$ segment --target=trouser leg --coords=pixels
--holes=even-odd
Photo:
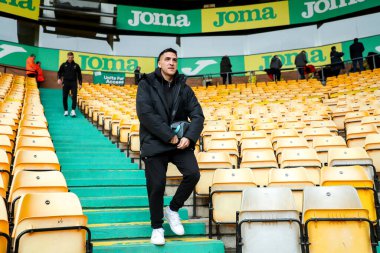
[[[363,61],[362,57],[361,59],[358,60],[360,69],[362,72],[364,70]]]
[[[145,167],[145,172],[147,188],[149,203],[150,217],[151,221],[151,225],[153,229],[161,228],[163,223],[163,217],[164,195],[166,183],[166,174],[168,162],[168,157],[165,155],[161,155],[157,156],[151,157],[144,159]]]
[[[184,203],[189,197],[194,189],[200,178],[200,174],[198,165],[193,150],[177,150],[171,158],[171,162],[176,165],[179,170],[183,176],[183,179],[180,184],[170,204],[170,209],[174,211],[178,211],[182,206],[183,208]]]
[[[222,74],[221,77],[222,75],[223,84],[226,84],[227,74]]]
[[[76,109],[77,101],[77,85],[75,84],[73,84],[71,89],[72,97],[72,110],[75,110]]]
[[[356,59],[352,60],[353,72],[356,72],[357,70],[357,68],[358,60],[354,60]]]
[[[65,111],[69,110],[68,109],[68,103],[67,101],[69,92],[71,88],[70,85],[65,83],[62,90],[63,90],[63,106]]]

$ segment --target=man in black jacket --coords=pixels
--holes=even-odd
[[[64,116],[68,116],[68,105],[67,101],[70,90],[72,94],[72,109],[70,115],[71,117],[75,117],[76,115],[75,111],[77,102],[77,92],[78,86],[77,82],[79,81],[79,89],[81,89],[82,81],[82,76],[80,66],[74,62],[74,55],[72,52],[68,52],[67,57],[67,61],[60,66],[58,73],[58,84],[63,86],[63,98]]]
[[[158,60],[158,67],[154,72],[144,76],[139,83],[137,92],[136,105],[137,114],[140,121],[140,128],[141,156],[145,164],[145,171],[151,219],[152,232],[151,243],[161,245],[165,245],[164,232],[162,226],[164,213],[172,231],[179,236],[185,233],[178,214],[178,211],[191,194],[200,177],[199,169],[194,153],[194,148],[203,128],[204,116],[200,105],[192,89],[186,85],[184,76],[177,73],[177,52],[173,49],[169,48],[160,53]],[[175,164],[183,175],[183,179],[176,192],[169,206],[163,210],[163,199],[165,188],[167,167],[169,162]],[[180,140],[170,127],[173,122],[188,121],[188,119],[192,120],[183,136]]]
[[[357,66],[359,63],[360,71],[362,71],[364,70],[363,61],[363,52],[365,51],[364,46],[361,42],[359,42],[358,38],[354,38],[354,43],[350,45],[350,56],[352,61],[353,67],[353,72],[356,72],[357,70]]]

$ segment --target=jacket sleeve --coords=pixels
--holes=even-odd
[[[204,117],[202,109],[192,89],[187,86],[186,87],[187,91],[188,89],[187,96],[187,109],[189,112],[189,117],[191,121],[190,125],[184,136],[191,140],[194,144],[197,142],[203,129],[204,119]]]
[[[80,85],[82,85],[82,75],[80,66],[77,64],[77,77]]]
[[[175,134],[171,130],[168,124],[163,120],[161,116],[156,113],[150,99],[149,92],[147,88],[147,84],[145,80],[139,82],[136,100],[136,109],[139,120],[142,125],[153,135],[157,137],[166,143],[169,143],[172,138]]]
[[[64,64],[61,64],[61,65],[58,72],[58,77],[57,75],[58,79],[61,79],[63,75],[64,70],[64,66],[63,68]]]

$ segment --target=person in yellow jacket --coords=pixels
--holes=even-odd
[[[32,54],[27,58],[26,63],[26,75],[29,77],[36,77],[37,75],[37,70],[35,60],[36,56],[33,54]]]

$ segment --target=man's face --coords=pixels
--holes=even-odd
[[[177,62],[177,57],[175,53],[171,52],[166,52],[161,56],[159,61],[158,63],[158,67],[160,67],[162,72],[167,75],[172,76],[174,76],[177,70],[178,63]]]
[[[68,59],[67,57],[68,62],[70,62],[71,63],[74,59],[74,55],[68,55]]]

